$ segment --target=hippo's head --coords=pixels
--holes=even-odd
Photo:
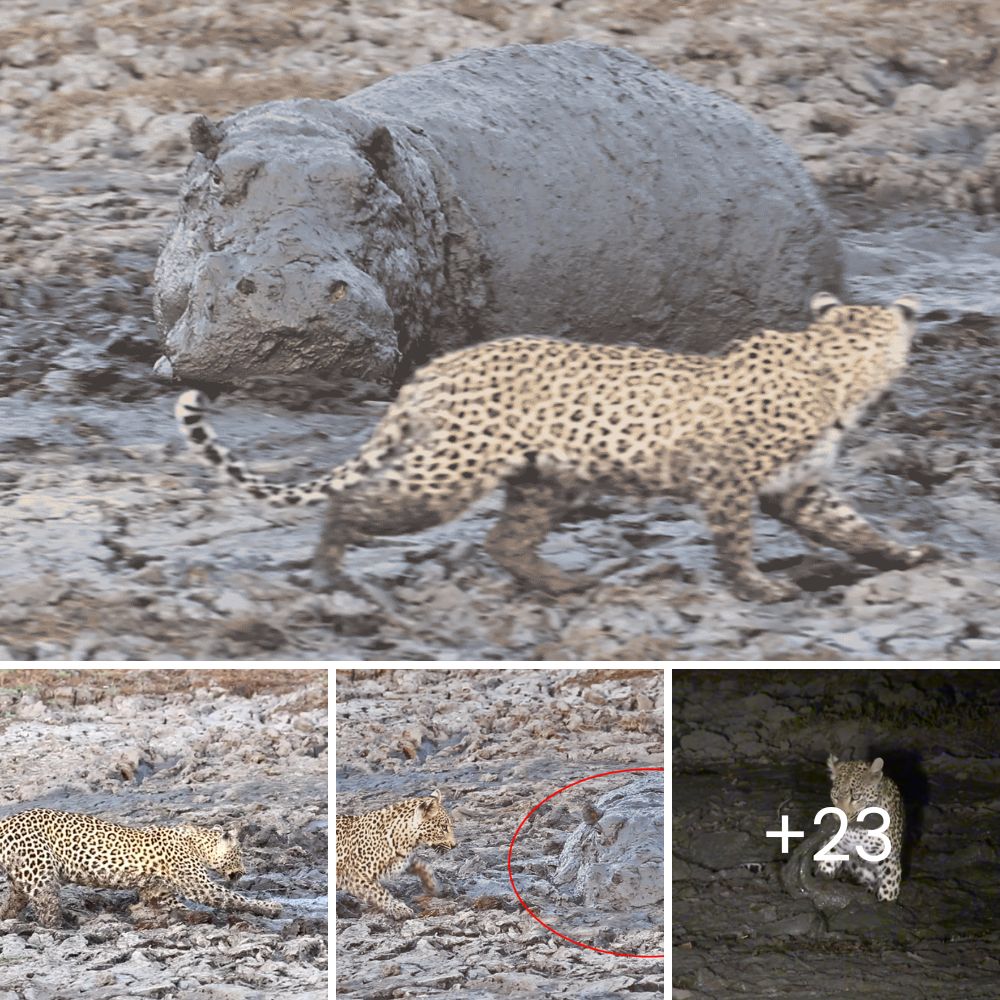
[[[196,154],[185,179],[179,216],[158,260],[155,277],[154,309],[166,356],[175,375],[196,380],[237,382],[247,375],[327,371],[383,381],[391,376],[398,358],[392,294],[384,287],[386,276],[405,282],[410,261],[398,233],[392,238],[393,220],[399,218],[399,196],[379,180],[377,164],[367,155],[356,124],[339,113],[332,101],[290,101],[260,105],[215,126],[200,116],[190,130]]]

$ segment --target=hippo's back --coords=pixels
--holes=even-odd
[[[588,43],[565,42],[542,46],[519,45],[476,51],[392,77],[342,100],[377,119],[421,130],[450,168],[460,195],[477,225],[491,265],[492,302],[481,323],[482,336],[539,332],[588,339],[628,339],[686,349],[708,349],[749,328],[798,322],[810,292],[840,285],[839,247],[822,203],[793,151],[730,100],[666,74],[626,51]]]

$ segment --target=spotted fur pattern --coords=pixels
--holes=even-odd
[[[490,555],[523,583],[556,593],[589,586],[591,576],[564,573],[538,556],[536,549],[574,500],[587,490],[642,495],[672,494],[699,502],[737,595],[772,602],[798,593],[790,583],[766,578],[753,564],[751,522],[756,502],[813,541],[839,548],[873,565],[908,567],[937,554],[933,547],[903,545],[880,533],[823,481],[845,434],[903,370],[915,325],[916,300],[904,297],[889,307],[844,305],[825,292],[812,299],[813,323],[799,332],[762,331],[717,356],[676,355],[652,348],[596,345],[518,336],[460,350],[429,363],[405,386],[357,455],[319,479],[297,486],[275,484],[254,473],[220,444],[205,415],[205,400],[197,391],[184,392],[175,409],[180,429],[197,453],[253,496],[286,505],[327,502],[327,516],[314,564],[326,584],[344,583],[339,571],[345,548],[371,535],[412,532],[450,519],[497,486],[506,489],[506,506],[485,543]]]
[[[850,824],[842,839],[831,848],[831,853],[849,855],[849,861],[819,861],[816,868],[823,875],[833,876],[843,871],[876,893],[878,901],[895,901],[899,894],[902,874],[901,857],[905,819],[902,801],[898,787],[883,771],[884,760],[879,757],[870,763],[866,761],[840,761],[832,754],[827,761],[832,781],[831,802],[845,813]],[[878,806],[888,813],[891,822],[885,833],[891,844],[890,855],[878,862],[868,862],[856,852],[860,845],[870,854],[879,854],[884,846],[881,839],[856,822],[859,812],[868,806]]]
[[[443,806],[440,790],[435,790],[431,797],[410,798],[379,810],[358,815],[337,815],[336,827],[337,888],[345,890],[358,899],[396,918],[413,917],[412,909],[394,897],[380,884],[380,880],[388,878],[405,870],[418,876],[428,894],[437,894],[438,888],[433,873],[426,864],[409,856],[418,845],[426,845],[442,853],[456,847],[452,821]]]
[[[141,901],[149,903],[176,903],[179,896],[225,910],[242,911],[264,916],[276,916],[281,911],[278,904],[251,900],[214,883],[207,873],[211,869],[234,881],[246,873],[236,832],[192,826],[129,828],[88,815],[42,809],[34,809],[0,820],[0,865],[7,875],[10,890],[0,904],[0,919],[15,918],[31,903],[37,920],[45,926],[58,927],[62,922],[59,899],[59,885],[66,882],[95,888],[138,889]]]

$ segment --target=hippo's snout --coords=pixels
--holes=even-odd
[[[229,342],[232,367],[228,378],[270,370],[318,370],[320,358],[335,358],[339,373],[371,376],[371,356],[386,356],[386,373],[390,372],[395,359],[394,315],[378,282],[348,261],[317,260],[313,255],[300,257],[273,269],[250,253],[228,250],[202,254],[191,268],[187,282],[176,282],[169,297],[161,297],[159,316],[168,329],[165,342],[184,345],[182,376],[198,377],[200,356],[217,358],[220,343]]]

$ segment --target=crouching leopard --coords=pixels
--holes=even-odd
[[[418,876],[428,894],[437,894],[438,888],[433,873],[426,864],[409,856],[419,844],[427,845],[442,853],[456,847],[452,821],[443,806],[440,790],[435,790],[430,797],[410,798],[379,810],[358,815],[338,815],[336,821],[336,885],[362,901],[396,918],[412,917],[413,909],[393,897],[379,882],[405,870]]]
[[[174,904],[181,897],[226,910],[243,911],[263,916],[278,916],[280,905],[246,898],[214,883],[207,873],[210,868],[233,881],[246,873],[236,832],[190,826],[129,828],[89,815],[35,808],[0,820],[0,865],[7,875],[10,890],[0,904],[0,919],[15,918],[31,903],[37,919],[44,926],[57,927],[62,923],[59,898],[59,885],[66,882],[96,888],[137,889],[142,903]]]
[[[318,479],[297,486],[272,483],[252,472],[220,444],[205,415],[205,399],[196,390],[182,393],[174,410],[181,431],[198,455],[255,497],[283,506],[327,502],[326,523],[313,561],[317,577],[325,587],[350,586],[340,570],[345,548],[372,535],[413,532],[450,519],[497,486],[505,489],[505,507],[484,544],[489,555],[522,583],[558,594],[596,583],[591,575],[563,572],[537,555],[538,545],[584,491],[641,495],[671,494],[700,503],[722,564],[738,597],[768,601],[787,599],[799,592],[791,583],[767,578],[753,563],[751,521],[758,499],[763,511],[785,521],[810,540],[832,546],[879,567],[908,567],[939,554],[932,546],[902,544],[880,533],[824,481],[843,437],[904,368],[915,325],[916,300],[905,296],[889,307],[845,305],[826,292],[812,299],[813,322],[800,332],[765,330],[735,343],[721,356],[680,355],[645,347],[593,345],[521,335],[459,350],[426,364],[400,392],[358,455]]]
[[[830,853],[848,855],[848,861],[817,861],[817,870],[823,875],[834,876],[843,870],[870,890],[875,890],[878,901],[895,901],[899,894],[902,874],[901,857],[905,824],[903,805],[898,787],[883,771],[884,761],[880,756],[870,763],[866,761],[840,761],[832,754],[827,762],[832,781],[831,802],[844,812],[848,820],[848,826],[842,838],[830,846]],[[870,805],[882,808],[889,815],[889,824],[881,837],[856,822],[859,813]],[[856,853],[859,845],[872,855],[881,854],[884,847],[882,836],[887,837],[890,844],[889,855],[877,862],[870,862]],[[882,827],[882,820],[874,815],[871,822],[877,819],[876,827]]]

